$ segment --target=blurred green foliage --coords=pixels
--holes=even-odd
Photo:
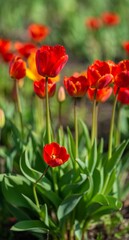
[[[95,58],[103,59],[103,58],[107,59],[118,60],[124,58],[124,51],[121,46],[122,41],[129,39],[129,29],[128,25],[129,19],[129,0],[113,0],[97,0],[93,1],[89,0],[67,0],[63,1],[59,0],[24,0],[20,1],[16,0],[0,0],[0,33],[1,37],[11,38],[12,40],[21,39],[25,41],[27,36],[25,31],[28,25],[33,22],[40,23],[48,25],[51,29],[51,34],[47,38],[44,43],[53,44],[59,43],[65,45],[65,46],[73,58],[81,62],[88,61],[91,63]],[[102,29],[97,36],[91,31],[86,28],[85,23],[86,19],[92,16],[97,17],[101,15],[105,11],[115,12],[120,15],[121,21],[119,25],[117,26]]]

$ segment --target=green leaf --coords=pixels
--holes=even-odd
[[[61,125],[58,130],[57,141],[61,146],[62,146],[66,145],[64,143],[64,133],[63,128]]]
[[[109,205],[109,204],[108,200],[106,196],[102,194],[97,194],[96,197],[95,195],[91,201],[91,205],[93,203],[99,203],[101,205]]]
[[[89,131],[85,123],[80,119],[79,118],[79,123],[80,123],[82,128],[83,134],[85,138],[85,141],[86,147],[89,151],[91,145],[90,134],[89,136]]]
[[[74,224],[75,231],[75,235],[77,240],[81,240],[82,238],[82,232],[79,221],[75,220],[75,226]]]
[[[105,174],[112,172],[115,167],[116,169],[116,167],[118,163],[121,159],[123,153],[128,143],[128,141],[123,141],[117,148],[115,151],[114,149],[111,159],[107,160],[105,167]]]
[[[32,182],[35,183],[37,179],[39,179],[41,177],[42,173],[37,171],[30,166],[30,162],[28,158],[28,154],[27,150],[25,150],[22,155],[21,159],[20,160],[20,168],[24,176]],[[48,180],[45,176],[43,179],[43,184],[45,189],[49,191],[51,188],[50,180],[49,182]]]
[[[109,214],[115,211],[117,211],[121,209],[122,205],[121,201],[120,201],[117,199],[111,196],[106,196],[107,202],[108,200],[108,205],[106,206],[102,206],[95,211],[94,212],[92,216],[90,216],[96,220],[98,220],[98,219],[106,214]]]
[[[32,192],[32,190],[30,184],[27,179],[26,180],[23,176],[17,175],[15,176],[4,176],[4,178],[2,184],[2,191],[5,198],[7,202],[8,202],[13,205],[19,206],[23,206],[28,208],[28,205],[26,201],[22,195],[23,191],[24,193],[25,194],[31,196]]]
[[[73,138],[72,134],[69,128],[70,127],[67,127],[68,139],[68,151],[70,155],[72,160],[75,161],[75,142]]]
[[[2,182],[5,175],[6,174],[2,173],[0,175],[0,182]]]
[[[74,169],[72,169],[68,171],[60,177],[60,179],[59,184],[60,188],[64,186],[65,185],[70,184],[73,179],[75,175],[75,173]]]
[[[16,207],[8,203],[8,211],[12,213],[11,214],[15,217],[16,217],[16,219],[20,221],[25,220],[29,220],[30,218],[28,214],[27,213],[26,209],[22,210],[20,207]]]
[[[88,161],[88,168],[91,175],[92,175],[93,172],[97,163],[97,144],[95,140],[94,143],[91,149],[90,154]]]
[[[22,195],[24,199],[25,199],[27,203],[30,207],[30,209],[38,214],[39,214],[39,210],[35,203],[33,203],[33,201],[29,198],[23,194]]]
[[[62,202],[58,209],[57,214],[59,221],[61,220],[72,211],[73,211],[81,199],[82,197],[82,195],[78,194],[74,194],[76,195],[72,195],[66,199]]]
[[[117,177],[118,177],[116,173],[116,169],[114,169],[111,173],[109,177],[107,178],[108,180],[109,181],[105,182],[104,189],[104,194],[106,195],[110,193],[113,187],[113,185],[115,182],[116,180],[117,182]]]
[[[80,174],[80,177],[77,182],[77,180],[74,181],[73,179],[73,182],[68,184],[63,187],[62,192],[64,196],[68,196],[72,194],[84,194],[88,191],[90,184],[86,174]]]
[[[9,125],[12,132],[12,134],[13,140],[17,149],[20,148],[21,150],[22,144],[21,134],[19,130],[13,122],[8,119],[8,125]]]
[[[43,184],[38,183],[37,185],[37,189],[39,192],[39,193],[42,197],[44,199],[48,202],[48,199],[57,209],[60,203],[61,203],[61,199],[57,193],[51,190],[49,190],[45,189]]]
[[[42,221],[44,221],[45,225],[49,227],[49,219],[47,206],[45,203],[41,208],[40,216]]]
[[[93,186],[94,184],[93,191],[93,196],[100,192],[101,192],[101,190],[103,186],[103,179],[104,181],[103,173],[103,169],[100,170],[96,168],[94,171],[93,176]]]
[[[11,229],[13,231],[28,231],[40,233],[48,233],[49,231],[43,223],[43,222],[36,220],[24,220],[26,221],[22,221],[15,224]]]

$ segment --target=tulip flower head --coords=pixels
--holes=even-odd
[[[14,45],[14,46],[16,50],[20,56],[26,58],[27,59],[30,55],[32,52],[36,50],[36,46],[32,43],[28,43],[16,42]]]
[[[120,88],[129,88],[129,60],[122,60],[124,61],[120,61],[118,64],[118,67],[116,72],[115,81],[116,86]]]
[[[73,97],[83,97],[86,93],[88,89],[89,85],[89,83],[86,77],[87,76],[82,75],[78,75],[76,72],[76,74],[70,77],[64,77],[64,85],[69,95]]]
[[[46,38],[50,31],[48,27],[40,24],[31,24],[28,28],[29,34],[32,40],[36,42],[39,42]]]
[[[102,20],[105,25],[110,26],[118,25],[120,22],[120,18],[118,14],[111,12],[104,12],[102,15]]]
[[[112,93],[112,88],[110,87],[105,87],[107,88],[97,89],[97,93],[95,88],[89,88],[87,92],[87,94],[88,98],[92,101],[94,101],[94,96],[96,97],[96,101],[99,102],[104,102],[108,100]],[[95,93],[96,91],[96,95]]]
[[[11,49],[12,45],[11,41],[9,40],[4,39],[0,39],[0,53],[3,61],[7,63],[11,61],[14,55]]]
[[[9,40],[4,39],[0,39],[0,54],[2,54],[2,55],[9,51],[10,51],[11,47],[11,41]]]
[[[65,101],[66,96],[65,95],[65,91],[63,86],[60,86],[58,90],[58,92],[57,99],[60,103]]]
[[[94,30],[98,30],[102,25],[101,19],[96,17],[91,17],[87,19],[85,23],[86,27],[89,29]]]
[[[33,87],[34,85],[34,91],[38,97],[39,96],[41,98],[45,98],[46,94],[45,89],[46,82],[45,78],[43,78],[39,81],[34,81]],[[49,77],[48,80],[48,96],[51,97],[54,95],[56,89],[56,85]]]
[[[112,73],[112,67],[111,62],[107,61],[104,61],[96,60],[93,64],[89,66],[87,72],[87,76],[89,83],[90,87],[93,88],[101,89],[106,87],[110,85],[112,82],[114,78],[113,74]]]
[[[129,89],[127,88],[120,88],[118,92],[118,96],[117,99],[119,103],[120,101],[120,103],[125,105],[129,105]],[[117,90],[117,86],[114,86],[114,94],[116,94]]]
[[[57,46],[43,46],[39,49],[37,50],[36,55],[36,61],[37,69],[39,74],[44,77],[48,77],[52,78],[57,76],[63,68],[68,60],[68,55],[67,55],[64,47],[59,45],[55,45]]]
[[[26,73],[26,64],[20,57],[16,56],[11,60],[9,67],[9,71],[10,77],[15,79],[18,80],[19,80],[25,77]]]
[[[125,50],[128,55],[129,53],[129,41],[124,41],[122,44],[123,49]]]
[[[43,158],[46,163],[51,167],[55,167],[59,166],[63,164],[67,161],[68,161],[69,157],[70,157],[68,153],[67,152],[66,148],[61,146],[57,143],[55,142],[51,142],[53,143],[47,144],[45,145],[43,149]]]

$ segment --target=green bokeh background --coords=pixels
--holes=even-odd
[[[92,62],[95,58],[104,59],[122,59],[125,55],[124,51],[121,46],[122,41],[129,40],[129,0],[93,0],[35,0],[24,0],[20,1],[16,0],[0,0],[0,36],[14,40],[19,40],[26,41],[27,37],[26,30],[29,24],[33,22],[38,23],[44,24],[49,26],[51,30],[51,34],[47,38],[44,43],[51,44],[63,44],[71,55],[73,59],[80,62],[87,61]],[[97,35],[92,31],[88,30],[85,25],[86,18],[93,16],[97,17],[101,15],[105,11],[115,12],[120,15],[121,21],[118,26],[103,28]]]

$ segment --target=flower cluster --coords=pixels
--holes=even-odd
[[[86,22],[85,23],[86,27],[93,30],[97,30],[104,26],[111,26],[109,27],[117,25],[120,23],[120,19],[119,15],[113,12],[104,12],[101,17],[91,17],[87,18]]]

